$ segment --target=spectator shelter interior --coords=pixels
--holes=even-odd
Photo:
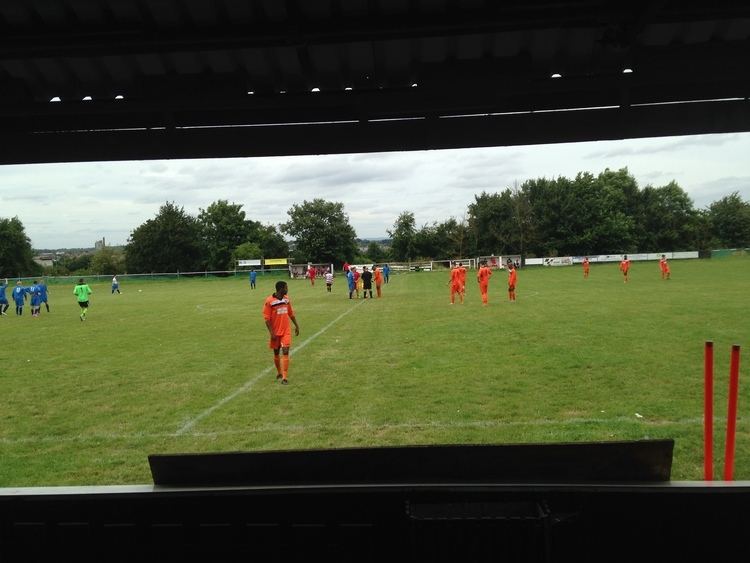
[[[231,157],[416,150],[546,143],[750,131],[750,5],[742,2],[642,2],[495,0],[60,0],[2,0],[0,10],[0,164]],[[610,454],[598,449],[539,449],[536,455],[521,455],[516,451],[432,447],[348,452],[323,483],[291,471],[337,453],[296,452],[265,459],[285,480],[252,479],[258,458],[207,457],[181,467],[177,477],[162,465],[186,461],[153,458],[155,484],[136,487],[0,490],[0,559],[38,555],[75,555],[77,559],[166,560],[187,555],[226,559],[316,554],[365,560],[402,555],[414,559],[568,561],[635,558],[720,559],[746,547],[750,485],[670,482],[671,442],[640,450],[622,443],[623,464],[639,471],[613,473],[599,463]]]

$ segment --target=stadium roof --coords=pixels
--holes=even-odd
[[[0,12],[0,163],[279,155],[406,150],[545,143],[750,130],[750,4],[743,2],[647,2],[496,0],[258,0],[2,0]]]

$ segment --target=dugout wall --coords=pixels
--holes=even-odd
[[[609,561],[730,561],[746,550],[746,518],[742,517],[750,501],[750,483],[711,487],[669,482],[673,441],[666,440],[613,443],[491,446],[423,446],[235,454],[176,454],[150,457],[154,486],[0,489],[0,559],[9,561],[54,560],[98,561],[269,560],[383,561],[394,560],[450,562],[461,561],[590,562]]]

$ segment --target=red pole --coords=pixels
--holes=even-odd
[[[713,358],[713,341],[706,341],[704,348],[704,480],[709,481],[713,480],[713,367],[714,363]]]
[[[725,457],[724,480],[733,480],[733,475],[735,448],[736,426],[738,395],[739,373],[740,345],[733,345],[731,353],[729,390],[727,421],[727,431]]]

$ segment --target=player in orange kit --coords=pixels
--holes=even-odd
[[[477,280],[479,284],[480,292],[483,306],[486,306],[488,303],[488,290],[489,280],[492,275],[491,269],[487,266],[487,262],[483,261],[478,271],[477,276]]]
[[[629,273],[630,261],[625,254],[623,259],[620,263],[619,269],[623,273],[624,279],[624,283],[627,283],[629,278]]]
[[[514,303],[516,299],[515,291],[517,282],[517,274],[516,269],[512,261],[508,260],[507,264],[508,270],[508,288],[509,300]]]
[[[383,282],[383,278],[381,270],[377,266],[373,266],[373,273],[376,289],[377,298],[381,298],[381,287]]]
[[[290,319],[295,327],[295,336],[299,336],[299,327],[290,301],[287,295],[288,291],[287,282],[279,281],[275,285],[276,291],[264,301],[263,316],[270,335],[269,347],[274,351],[274,362],[277,372],[276,378],[282,380],[281,384],[288,384],[289,351],[292,341]]]
[[[451,275],[449,283],[450,287],[450,304],[454,304],[455,300],[455,295],[458,294],[460,299],[460,303],[463,304],[464,298],[464,294],[462,288],[462,274],[459,269],[460,263],[451,269]]]
[[[669,280],[671,276],[670,269],[665,255],[662,254],[659,264],[661,272],[661,278]]]
[[[467,269],[463,266],[461,262],[458,262],[458,268],[460,277],[461,295],[461,300],[462,304],[465,293],[466,279],[467,273]]]
[[[584,279],[588,278],[589,276],[590,265],[588,257],[584,257],[582,264],[583,264],[583,269]]]

